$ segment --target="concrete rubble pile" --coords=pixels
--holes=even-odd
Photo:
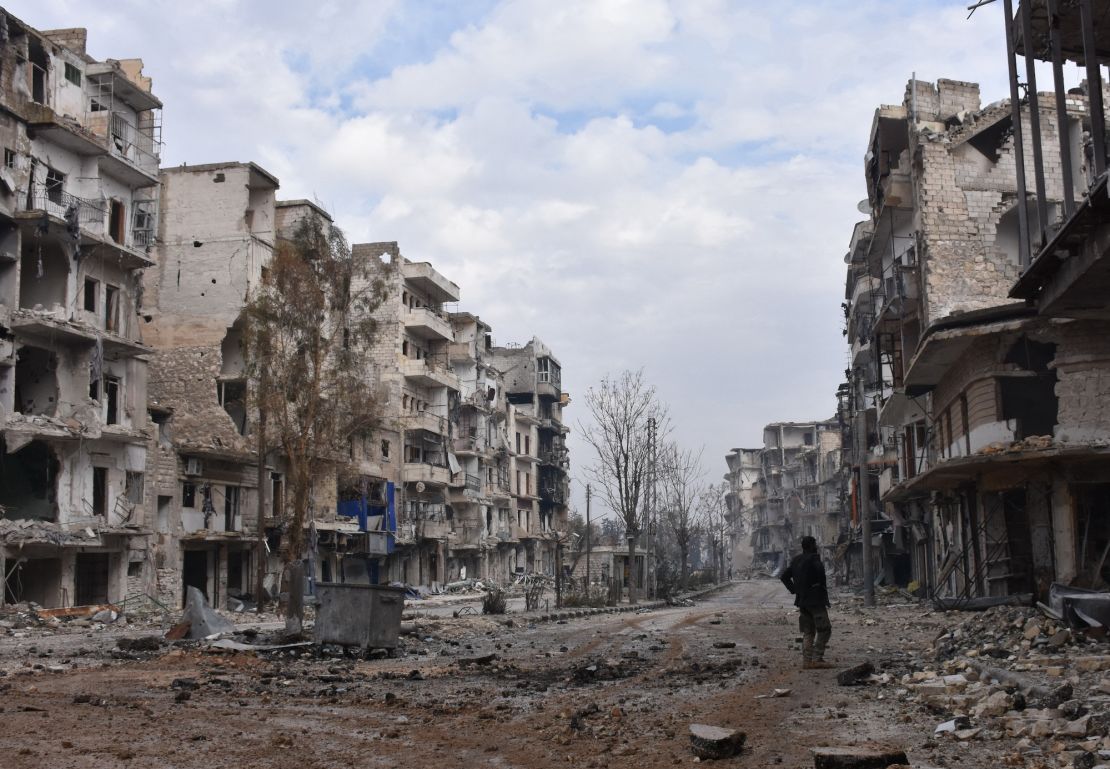
[[[1110,769],[1110,646],[1104,633],[1075,631],[1037,609],[1021,607],[996,607],[967,616],[936,638],[930,651],[932,660],[898,677],[887,675],[870,677],[871,684],[895,687],[894,697],[908,704],[915,702],[939,718],[935,734],[937,740],[986,741],[1017,738],[1016,748],[1020,756],[1038,760],[1045,766]]]

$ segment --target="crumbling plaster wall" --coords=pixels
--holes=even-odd
[[[1110,440],[1110,342],[1110,323],[1095,321],[1053,322],[1051,327],[1057,346],[1054,364],[1058,378],[1055,391],[1058,399],[1058,423],[1054,437],[1062,443],[1106,445]]]
[[[999,224],[1016,203],[1016,171],[1013,135],[1004,139],[993,162],[967,143],[967,139],[1009,114],[1009,107],[1005,104],[987,109],[965,124],[945,132],[922,132],[912,136],[912,148],[917,155],[916,177],[919,205],[924,297],[924,318],[926,325],[952,315],[1010,303],[1008,292],[1020,273],[1017,253],[999,235]],[[1062,185],[1058,158],[1047,152],[1045,159],[1046,196],[1051,202],[1062,199]],[[1033,185],[1032,134],[1028,109],[1024,110],[1022,123],[1028,184]],[[1044,147],[1056,146],[1056,116],[1042,107],[1040,115]]]
[[[253,449],[248,438],[239,434],[233,421],[218,401],[217,380],[221,371],[222,359],[218,340],[215,346],[183,346],[160,351],[151,362],[148,385],[152,400],[161,407],[173,409],[172,425],[173,441],[183,453],[190,449],[248,453]]]

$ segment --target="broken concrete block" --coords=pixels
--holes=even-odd
[[[825,747],[812,749],[814,760],[814,769],[885,769],[892,764],[909,764],[905,751],[863,746],[859,747]]]
[[[960,730],[966,729],[970,727],[970,720],[965,716],[958,716],[955,718],[938,725],[934,730],[934,734],[954,733]]]
[[[186,607],[181,621],[189,623],[188,637],[192,639],[203,639],[215,634],[233,632],[235,628],[234,624],[220,615],[210,607],[203,593],[195,587],[190,586],[187,591]]]
[[[840,686],[849,686],[858,685],[864,682],[874,671],[874,666],[869,662],[865,662],[845,670],[837,674],[837,681]]]
[[[977,718],[988,717],[996,717],[1001,716],[1013,708],[1013,698],[1003,690],[990,695],[976,705],[973,709],[973,713]]]
[[[742,748],[746,738],[745,733],[736,730],[702,724],[691,724],[689,728],[691,745],[694,754],[700,759],[720,759],[727,758],[737,755]]]

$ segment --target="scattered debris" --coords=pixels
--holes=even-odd
[[[885,769],[892,765],[908,765],[909,761],[904,751],[872,747],[824,747],[812,749],[815,769]]]
[[[855,686],[866,682],[874,672],[874,665],[870,662],[865,662],[842,671],[837,674],[837,681],[840,686]]]

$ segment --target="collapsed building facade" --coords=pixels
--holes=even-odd
[[[149,500],[146,492],[147,364],[138,326],[143,305],[138,272],[149,265],[156,215],[161,106],[138,59],[97,61],[86,53],[84,29],[37,31],[0,9],[0,140],[5,152],[0,172],[0,576],[0,602],[30,600],[49,606],[116,602],[145,591],[154,575],[146,523]]]
[[[50,607],[155,599],[179,606],[188,587],[198,587],[216,607],[254,593],[260,581],[271,596],[279,591],[282,540],[290,513],[283,458],[274,450],[259,451],[255,408],[243,349],[244,311],[278,247],[309,216],[330,227],[331,215],[309,200],[278,201],[279,180],[253,162],[159,168],[160,106],[138,59],[99,62],[86,55],[84,29],[37,31],[0,9],[0,136],[6,153],[0,172],[0,576],[0,602],[32,601]],[[377,318],[381,331],[364,362],[365,378],[377,385],[381,417],[374,431],[351,440],[349,455],[313,483],[304,556],[310,580],[433,585],[470,576],[504,581],[526,570],[553,574],[558,533],[566,530],[567,458],[558,361],[538,339],[516,348],[494,348],[488,325],[469,313],[448,312],[460,289],[427,263],[405,260],[395,242],[353,245],[352,255],[387,266],[390,284]],[[506,387],[501,367],[517,367]]]
[[[877,109],[865,164],[871,220],[856,227],[848,257],[846,308],[853,363],[841,394],[854,520],[867,515],[882,541],[871,543],[879,578],[899,585],[915,580],[934,596],[954,603],[1017,594],[1045,595],[1051,582],[1103,585],[1110,531],[1100,510],[1105,506],[1109,409],[1102,392],[1109,360],[1103,272],[1106,163],[1104,88],[1097,59],[1083,55],[1110,40],[1110,32],[1075,5],[1026,2],[1009,24],[1011,99],[981,109],[977,85],[944,80],[931,84],[911,81],[902,105]],[[1056,93],[1038,94],[1032,68],[1027,70],[1027,95],[1020,100],[1016,58],[1026,40],[1035,41],[1028,53],[1055,61]],[[1079,88],[1063,88],[1064,57],[1090,64]]]
[[[799,541],[802,536],[814,536],[824,554],[831,555],[841,539],[841,519],[843,490],[841,462],[841,433],[836,419],[806,423],[784,422],[771,423],[763,429],[763,448],[737,450],[729,455],[730,467],[737,467],[725,478],[731,482],[736,478],[736,490],[728,498],[731,519],[735,521],[745,515],[751,532],[752,568],[774,572],[784,567],[790,556],[800,550]]]

